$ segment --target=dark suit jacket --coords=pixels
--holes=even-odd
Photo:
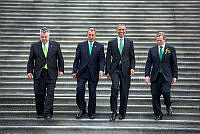
[[[60,47],[60,45],[58,42],[49,40],[49,46],[48,48],[47,59],[45,58],[44,53],[42,47],[42,42],[40,41],[37,42],[32,44],[30,49],[30,53],[28,62],[27,67],[27,73],[32,73],[34,77],[34,79],[39,79],[42,69],[46,63],[47,61],[47,64],[49,76],[52,79],[57,79],[58,73],[58,69],[60,72],[64,72],[64,62]]]
[[[108,44],[106,59],[106,69],[105,73],[107,74],[108,72],[111,76],[119,64],[121,59],[122,65],[122,72],[124,76],[130,76],[130,69],[134,69],[135,71],[135,57],[134,50],[133,41],[127,38],[124,38],[124,46],[122,51],[122,55],[121,56],[119,50],[118,46],[118,42],[117,38],[115,38],[111,40],[108,42]]]
[[[104,47],[103,45],[95,41],[94,42],[91,54],[91,57],[89,54],[89,48],[88,41],[83,41],[85,42],[78,43],[77,50],[76,48],[76,53],[73,65],[73,69],[72,73],[77,73],[77,78],[84,77],[85,73],[84,72],[88,69],[91,75],[92,79],[92,80],[97,81],[99,80],[99,71],[104,71],[105,60]],[[88,77],[87,75],[86,77]]]
[[[145,72],[145,77],[148,76],[152,77],[151,78],[151,82],[155,81],[157,77],[159,70],[160,72],[160,66],[164,77],[166,81],[172,81],[172,78],[178,78],[178,70],[177,63],[176,52],[175,48],[170,46],[167,44],[165,44],[164,53],[163,51],[162,61],[160,61],[158,49],[158,47],[157,45],[149,49],[148,56],[146,63]],[[151,68],[152,64],[153,66],[152,71]],[[167,48],[170,51],[166,51]],[[151,76],[150,74],[151,72]]]

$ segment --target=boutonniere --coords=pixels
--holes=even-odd
[[[172,52],[167,48],[165,52],[165,54],[170,54]]]

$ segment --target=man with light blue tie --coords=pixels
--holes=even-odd
[[[174,47],[170,46],[166,43],[165,44],[166,38],[165,33],[163,32],[159,32],[156,36],[157,45],[149,49],[148,56],[146,63],[145,70],[145,82],[148,84],[151,79],[151,87],[152,101],[153,109],[155,116],[155,120],[162,120],[163,114],[161,110],[160,97],[162,93],[164,99],[164,103],[166,106],[168,116],[172,114],[172,109],[171,105],[170,96],[171,84],[176,82],[176,81],[178,77],[178,71],[177,62],[176,51]]]
[[[96,32],[94,28],[89,28],[87,35],[88,40],[83,42],[78,43],[77,50],[76,48],[76,53],[73,65],[72,77],[77,79],[77,86],[76,91],[77,89],[76,98],[76,102],[78,106],[79,110],[79,112],[76,116],[76,118],[81,118],[86,112],[85,91],[86,90],[85,85],[87,81],[88,83],[89,94],[88,111],[88,116],[91,120],[95,118],[96,108],[96,88],[99,80],[103,75],[105,60],[104,50],[104,46],[98,42],[95,41],[96,36]]]

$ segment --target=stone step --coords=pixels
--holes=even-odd
[[[72,23],[77,24],[92,23],[92,25],[109,25],[112,21],[112,26],[113,24],[115,25],[119,25],[117,24],[125,22],[123,21],[117,21],[115,20],[107,22],[109,21],[103,21],[87,20],[75,21],[71,20],[67,20],[65,21],[56,21],[57,24],[59,25],[74,24]],[[10,20],[0,20],[1,25],[2,24],[4,24],[9,25],[7,24],[17,25],[23,23],[21,24],[25,23],[26,25],[37,24],[41,24],[46,23],[44,24],[51,25],[49,24],[53,25],[53,24],[55,25],[55,21],[53,20],[33,21],[35,20],[14,20],[16,21]],[[134,21],[133,23],[133,20],[128,21],[126,20],[127,21],[123,24],[131,25],[129,24],[136,25],[156,25],[154,26],[159,25],[170,25],[174,24],[173,20],[172,22],[165,21],[165,22],[158,21],[160,22],[150,21],[146,21],[148,22],[143,21],[139,22],[141,21]],[[196,22],[190,21],[192,22],[188,22],[182,21],[184,22],[176,22],[177,27],[179,24],[179,26],[190,25],[198,26],[200,25],[198,21]]]
[[[138,8],[146,8],[144,7],[151,8],[173,8],[197,8],[200,6],[197,4],[197,1],[191,2],[184,2],[179,4],[175,2],[175,4],[167,1],[159,1],[161,2],[157,1],[153,3],[145,1],[145,3],[137,3],[137,1],[132,1],[132,3],[129,1],[126,3],[123,2],[123,5],[121,2],[119,3],[114,2],[99,4],[99,1],[90,2],[86,1],[84,2],[86,3],[81,2],[67,1],[70,3],[60,3],[62,4],[56,3],[24,3],[26,4],[21,3],[13,3],[11,4],[10,2],[7,4],[3,2],[1,2],[2,4],[2,8],[11,9],[21,9],[19,10],[26,9],[30,9],[34,7],[34,9],[46,10],[49,9],[55,9],[55,5],[57,7],[54,11],[60,11],[60,12],[68,7],[77,7],[77,9],[82,9],[83,7],[87,7],[90,9],[92,9],[100,7],[109,7],[118,8],[122,7],[131,8],[137,7]],[[172,11],[174,10],[172,9],[171,9]],[[105,10],[104,12],[106,12]],[[19,5],[20,4],[20,7]],[[17,5],[19,6],[16,6]]]
[[[9,82],[12,83],[21,83],[28,84],[30,81],[27,77],[25,73],[23,76],[0,76],[0,80],[1,80],[0,84],[9,84]],[[176,85],[190,83],[191,85],[194,84],[194,85],[199,84],[200,81],[199,78],[179,78],[176,84]],[[76,84],[76,81],[72,78],[71,74],[70,76],[65,76],[65,75],[58,79],[57,83]],[[144,84],[144,76],[140,76],[134,75],[136,76],[132,77],[132,81],[131,84],[140,84],[140,85]],[[106,76],[105,76],[101,78],[101,83],[98,84],[109,84],[110,86],[111,82],[111,81],[108,80]]]
[[[26,133],[32,134],[39,133],[47,133],[49,134],[62,133],[75,134],[73,133],[84,134],[94,134],[95,131],[95,133],[114,134],[128,133],[127,134],[135,133],[152,134],[159,134],[160,132],[164,133],[168,133],[179,134],[177,133],[186,134],[199,134],[199,128],[183,127],[176,127],[172,128],[164,127],[154,127],[156,126],[150,127],[143,127],[142,123],[140,126],[136,127],[118,127],[120,126],[111,127],[102,125],[102,126],[78,126],[34,126],[0,126],[0,130],[4,133],[13,133],[17,134]]]
[[[35,104],[0,104],[0,110],[3,111],[20,111],[21,109],[29,111],[30,109],[31,111],[35,110]],[[132,105],[128,104],[127,107],[127,112],[144,112],[142,111],[148,112],[152,112],[152,105]],[[173,106],[173,110],[178,113],[199,113],[199,106]],[[74,104],[54,104],[54,110],[57,111],[61,111],[65,110],[70,111],[74,111],[78,110],[77,106],[74,102]],[[96,106],[96,111],[110,111],[110,106],[109,104],[105,105],[107,104],[100,105],[100,104]],[[162,109],[165,109],[165,107],[163,104]]]
[[[20,110],[22,111],[0,111],[1,116],[5,118],[13,118],[11,117],[18,118],[35,118],[36,116],[36,112],[34,111],[24,111]],[[178,113],[174,112],[172,116],[169,116],[164,113],[163,120],[194,120],[199,121],[200,115],[199,113]],[[127,112],[126,117],[126,119],[153,119],[154,115],[153,116],[153,112]],[[77,111],[54,111],[53,118],[65,118],[69,119],[71,118],[75,118],[75,115],[79,112]],[[96,114],[96,118],[99,119],[109,119],[111,112],[104,112],[106,111],[100,112],[102,111],[97,111]],[[87,117],[87,115],[84,115],[83,119],[86,119]],[[1,121],[1,117],[0,119]],[[117,119],[118,121],[118,118]]]
[[[14,28],[14,29],[10,27],[0,27],[1,31],[0,33],[12,34],[15,33],[15,35],[24,35],[24,31],[26,34],[26,35],[30,35],[32,36],[39,35],[38,32],[39,31],[37,27],[25,28],[27,29],[21,28]],[[178,29],[175,31],[171,29],[166,29],[162,31],[165,32],[166,32],[168,36],[179,36],[177,37],[194,36],[194,37],[199,34],[200,34],[200,31],[197,29],[192,30],[190,29],[186,30]],[[69,28],[71,29],[65,28],[56,27],[51,29],[51,35],[57,35],[63,33],[61,34],[66,34],[70,31],[71,34],[78,33],[86,33],[83,31],[87,31],[88,30],[87,27],[79,27],[81,28],[73,27]],[[143,29],[140,30],[135,33],[136,31],[135,30],[131,28],[132,29],[128,29],[128,33],[134,33],[134,36],[139,36],[137,37],[144,36],[150,36],[154,37],[155,36],[155,32],[157,32],[157,30],[153,30]],[[115,29],[112,27],[106,29],[102,27],[97,27],[97,34],[102,33],[102,34],[107,33],[105,34],[110,34],[115,32]],[[18,47],[19,46],[21,45],[19,43]],[[25,46],[27,45],[22,45],[21,46]],[[143,46],[142,46],[140,47],[145,47]],[[17,34],[16,32],[17,30]],[[0,45],[2,45],[1,43]]]
[[[11,97],[9,96],[20,97],[18,96],[23,95],[26,97],[33,97],[33,86],[28,88],[22,87],[23,88],[15,87],[11,88],[7,87],[3,88],[1,86],[0,91],[1,97]],[[175,86],[172,86],[171,93],[171,97],[177,99],[181,97],[183,99],[198,99],[198,98],[200,95],[200,90],[198,89],[194,90],[196,89],[178,89],[173,87]],[[143,97],[151,98],[151,94],[150,87],[137,87],[137,89],[134,85],[129,91],[129,99],[130,97],[134,98]],[[69,87],[60,88],[56,87],[55,90],[55,96],[60,96],[64,95],[64,97],[75,96],[76,92],[76,88],[75,86],[71,88]],[[111,89],[109,88],[99,87],[98,85],[96,92],[97,96],[107,95],[107,97],[109,97],[111,93]],[[88,90],[87,88],[86,95],[87,97],[88,95]]]
[[[34,104],[34,98],[32,97],[26,97],[20,96],[12,97],[6,96],[4,97],[0,96],[0,100],[2,103],[0,104]],[[199,104],[200,100],[200,98],[198,99],[192,99],[194,98],[187,99],[189,98],[184,99],[182,96],[175,98],[174,99],[172,95],[171,99],[171,103],[172,101],[173,106],[180,106],[178,105],[185,106],[197,106]],[[128,103],[128,104],[133,105],[151,105],[152,103],[152,99],[150,98],[138,98],[140,97],[134,98],[130,98],[129,96]],[[54,97],[54,104],[75,104],[76,102],[76,97],[74,96],[70,96],[72,97]],[[109,105],[110,103],[110,96],[102,97],[104,96],[98,97],[98,94],[97,97],[97,105],[102,105],[104,104]],[[164,104],[164,101],[162,97],[161,100],[161,104]],[[87,94],[86,100],[88,103],[88,96]],[[118,103],[120,99],[119,100],[120,96],[118,99]]]
[[[53,118],[53,121],[51,122],[47,122],[47,121],[43,119],[29,118],[1,118],[0,121],[3,124],[5,124],[4,126],[8,126],[6,124],[9,123],[9,125],[14,127],[15,126],[22,126],[26,127],[35,126],[41,125],[39,126],[52,126],[50,127],[57,126],[80,126],[84,127],[91,126],[101,126],[103,125],[112,127],[116,126],[121,127],[134,127],[143,125],[141,126],[144,127],[151,127],[155,126],[163,128],[168,127],[168,128],[185,127],[194,128],[196,127],[197,129],[199,124],[200,126],[200,121],[194,120],[169,120],[156,121],[153,119],[126,119],[122,120],[122,121],[117,119],[113,124],[111,121],[110,123],[108,118],[102,119],[97,118],[92,120],[90,119],[82,119],[80,120],[72,118]],[[168,125],[171,124],[170,126]]]
[[[76,48],[78,43],[82,41],[85,41],[86,39],[85,35],[81,37],[76,37],[76,39],[72,39],[75,37],[69,38],[70,40],[65,41],[61,39],[57,39],[53,37],[51,39],[53,40],[57,40],[61,45],[61,49],[62,47],[63,51],[67,51],[66,49],[75,51]],[[180,47],[182,51],[185,51],[188,48],[191,50],[195,50],[194,51],[195,52],[199,50],[199,46],[198,41],[188,41],[186,42],[180,41],[176,43],[175,40],[173,41],[168,41],[167,43],[174,47],[179,51],[178,47],[179,49]],[[28,48],[24,49],[16,51],[27,51],[30,49],[30,45],[34,42],[40,41],[39,40],[39,35],[38,38],[34,40],[30,41],[31,40],[23,40],[25,41],[17,40],[19,41],[14,40],[12,43],[11,40],[6,40],[2,39],[1,42],[4,46],[1,47],[3,47],[6,45],[7,45],[7,49],[5,48],[7,50],[13,45],[19,45],[19,48],[22,44]],[[140,39],[136,40],[134,40],[134,48],[135,48],[139,50],[143,48],[145,48],[144,50],[148,51],[149,48],[156,45],[155,42],[154,37],[151,37],[151,41],[150,39],[147,43],[147,41],[142,41],[141,42],[142,38],[141,36]],[[112,39],[114,37],[108,37],[105,41],[105,38],[100,39],[96,39],[96,40],[104,45],[104,49],[106,50],[108,41]],[[132,37],[128,36],[130,38],[134,37],[132,35]],[[197,48],[197,50],[196,50],[193,49]],[[185,47],[185,50],[184,49],[183,47]],[[15,50],[15,48],[12,49]],[[3,49],[2,51],[4,51]],[[10,51],[12,51],[11,49]]]
[[[16,76],[20,77],[19,76],[22,78],[26,77],[26,72],[27,74],[26,68],[25,66],[21,67],[13,67],[3,66],[5,67],[0,67],[0,75],[3,77]],[[188,72],[189,73],[182,71],[184,72],[179,72],[178,77],[181,78],[195,78],[195,79],[200,77],[200,73]],[[72,67],[68,68],[69,67],[65,68],[64,76],[68,76],[69,78],[71,77],[72,79],[71,75],[72,71]],[[134,79],[135,77],[138,78],[143,79],[144,77],[144,72],[135,72]],[[105,79],[105,76],[103,76],[103,79]],[[18,71],[13,71],[16,70]],[[62,76],[61,78],[63,79]]]
[[[130,18],[127,18],[127,16],[122,17],[120,17],[120,22],[121,21],[127,21],[125,22],[134,21],[152,22],[161,22],[165,23],[168,22],[173,21],[175,20],[176,22],[191,23],[199,20],[200,16],[196,15],[192,15],[184,16],[188,18],[182,18],[181,19],[182,15],[178,17],[177,15],[176,17],[176,21],[173,17],[172,19],[172,15],[166,16],[168,15],[164,16],[162,14],[162,17],[157,16],[157,18],[155,18],[155,16],[144,15],[140,15],[138,18],[134,18],[137,16],[128,16]],[[66,21],[66,22],[70,20],[71,21],[76,21],[80,20],[80,17],[65,17],[61,18],[60,16],[58,17],[24,17],[18,17],[20,16],[15,17],[10,16],[8,17],[1,17],[1,18],[6,20],[7,21],[6,22],[10,22],[12,20],[14,22],[16,22],[20,20],[23,21],[27,21],[31,20],[31,21],[36,19],[40,19],[40,21],[49,20],[46,22],[51,21]],[[104,17],[92,17],[94,18],[83,17],[82,16],[81,21],[85,21],[89,19],[92,21],[92,20],[99,21],[118,21],[119,19],[112,17],[111,19],[109,15],[108,18]],[[4,22],[5,22],[5,21],[1,21]]]
[[[18,87],[19,89],[22,88],[31,88],[33,87],[33,83],[32,81],[28,82],[12,82],[14,81],[10,82],[2,81],[0,83],[1,88],[6,88],[4,87],[11,88]],[[174,87],[172,88],[179,89],[195,90],[199,89],[199,83],[186,83],[188,82],[182,83],[178,83],[178,82],[172,86]],[[70,88],[75,89],[77,85],[75,80],[71,82],[57,82],[57,83],[56,87],[61,88]],[[131,89],[138,88],[147,88],[147,85],[143,82],[140,83],[133,81],[131,83]],[[109,90],[111,86],[111,82],[104,84],[106,83],[100,82],[99,82],[98,86],[102,88],[107,89]],[[150,87],[149,88],[150,90]]]
[[[193,25],[175,25],[177,26],[169,25],[161,25],[161,23],[158,27],[158,25],[153,25],[135,24],[131,24],[133,25],[124,22],[122,23],[126,24],[127,28],[136,30],[137,31],[146,29],[149,30],[155,30],[156,28],[156,32],[166,30],[174,30],[176,28],[178,30],[195,30],[199,29],[199,26]],[[116,25],[118,24],[109,23],[105,25],[106,24],[96,24],[89,22],[88,21],[87,25],[83,23],[78,24],[74,23],[62,24],[47,24],[44,26],[51,28],[49,29],[62,28],[69,28],[67,29],[75,28],[92,27],[105,29],[110,28],[116,29]],[[30,24],[18,23],[17,25],[5,23],[3,24],[0,23],[0,26],[3,27],[13,28],[13,29],[17,28],[30,29]],[[41,24],[35,24],[31,26],[31,28],[35,28],[40,29],[43,23]],[[29,42],[27,41],[22,41],[25,42]],[[175,42],[178,43],[180,42]],[[183,44],[185,43],[180,43]],[[19,42],[18,40],[17,42]],[[21,44],[20,42],[19,44]]]

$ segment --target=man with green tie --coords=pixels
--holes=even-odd
[[[125,118],[126,114],[129,90],[130,86],[131,76],[133,76],[135,71],[135,57],[134,50],[133,41],[125,37],[124,36],[126,32],[126,26],[122,24],[119,24],[116,30],[118,37],[113,39],[108,42],[107,52],[106,59],[106,70],[105,72],[107,76],[107,78],[112,80],[110,102],[112,114],[110,118],[110,121],[115,121],[117,114],[117,103],[118,93],[120,90],[120,102],[119,115],[120,113],[119,119],[121,120]]]
[[[166,110],[168,115],[172,115],[172,109],[171,105],[170,96],[171,84],[176,82],[176,80],[178,77],[178,71],[177,62],[176,51],[174,47],[170,46],[166,43],[166,37],[164,32],[161,32],[157,33],[155,38],[156,38],[157,45],[149,49],[148,56],[146,63],[145,70],[145,81],[148,85],[151,77],[151,87],[152,101],[153,109],[155,116],[155,120],[162,120],[163,114],[161,110],[160,97],[162,93],[164,99],[164,103],[166,106]]]
[[[77,86],[76,91],[77,89],[76,98],[76,102],[78,106],[79,110],[78,115],[77,113],[76,118],[81,118],[85,113],[86,115],[86,109],[85,92],[86,88],[85,87],[86,82],[88,82],[89,95],[88,110],[88,116],[91,120],[95,118],[96,110],[96,88],[99,80],[103,75],[104,67],[105,63],[104,46],[95,40],[96,36],[96,32],[94,28],[90,28],[87,32],[87,41],[79,42],[76,51],[76,53],[73,65],[72,77],[77,79]]]
[[[56,85],[57,76],[62,76],[64,72],[64,62],[59,43],[55,41],[49,39],[49,30],[45,27],[40,30],[40,41],[36,42],[31,45],[29,58],[27,66],[27,75],[29,79],[35,78],[34,79],[34,86],[35,100],[36,106],[37,118],[44,118],[49,121],[51,121],[52,120],[53,110],[54,90]]]

